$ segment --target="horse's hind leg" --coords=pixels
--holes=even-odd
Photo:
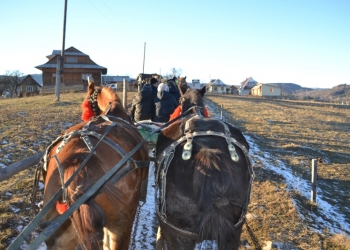
[[[159,225],[158,229],[156,243],[156,248],[154,249],[159,250],[164,250],[166,249],[166,245],[165,242],[164,237],[162,237],[161,229]]]
[[[174,234],[166,229],[159,227],[158,228],[157,240],[156,245],[156,250],[193,250],[195,246],[195,241],[191,239],[185,238]]]

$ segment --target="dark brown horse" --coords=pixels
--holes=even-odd
[[[204,240],[215,240],[219,249],[237,249],[240,244],[240,235],[250,197],[250,193],[253,177],[253,173],[248,152],[249,146],[241,131],[231,125],[212,118],[205,117],[206,115],[203,97],[205,93],[205,86],[200,90],[191,89],[179,81],[180,90],[185,90],[180,99],[181,111],[189,114],[175,122],[159,133],[156,149],[157,167],[157,202],[156,209],[160,224],[158,231],[157,249],[193,249],[196,243],[200,243]]]
[[[42,226],[48,225],[52,220],[61,214],[110,169],[119,162],[121,158],[133,149],[142,139],[123,107],[121,101],[112,89],[106,87],[102,88],[95,88],[94,83],[89,82],[87,97],[82,106],[84,110],[82,118],[86,121],[72,127],[66,131],[64,136],[59,137],[47,150],[44,177],[45,186],[44,193],[44,205],[48,203],[51,198],[81,165],[83,166],[71,183],[64,191],[62,196],[57,203],[45,216],[42,221]],[[141,183],[147,177],[149,160],[147,148],[145,144],[127,163],[132,165],[135,169],[117,181],[112,178],[89,199],[74,212],[70,219],[64,222],[46,241],[48,249],[128,249],[134,217],[139,203]],[[137,164],[144,164],[144,168],[136,168]],[[85,159],[86,164],[82,164]]]

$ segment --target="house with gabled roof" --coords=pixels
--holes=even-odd
[[[281,88],[267,84],[257,83],[259,84],[251,89],[251,94],[254,96],[258,96],[273,97],[277,97],[281,96]]]
[[[39,94],[40,91],[42,86],[41,87],[41,82],[38,78],[34,76],[29,74],[30,75],[23,76],[20,81],[17,89],[17,93],[19,93],[19,96],[30,96],[34,95]]]
[[[207,88],[207,92],[216,93],[227,93],[227,88],[228,90],[230,86],[229,86],[224,83],[219,79],[213,79],[208,83]]]
[[[70,47],[64,51],[63,74],[61,78],[61,84],[60,88],[62,92],[74,90],[75,91],[86,91],[88,83],[88,77],[92,77],[96,86],[101,86],[102,76],[107,74],[107,68],[104,67],[97,64],[86,54],[73,47]],[[41,65],[34,67],[42,71],[43,92],[55,92],[56,78],[57,59],[61,54],[61,50],[53,50],[52,54],[47,56],[48,61]]]
[[[249,77],[247,78],[243,81],[241,82],[239,90],[239,95],[247,95],[251,94],[251,89],[256,86],[258,82],[253,79],[252,77]]]

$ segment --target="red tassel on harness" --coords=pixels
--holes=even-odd
[[[170,116],[170,117],[169,121],[177,117],[181,114],[181,109],[182,111],[181,106],[178,106]]]
[[[63,203],[61,203],[58,201],[56,201],[56,209],[59,214],[63,214],[66,210],[67,212],[68,206],[67,202]]]
[[[206,109],[204,106],[203,111],[204,114],[202,114],[206,117],[209,117],[209,113],[207,109]]]
[[[170,117],[169,121],[177,117],[181,114],[182,110],[181,106],[178,106],[170,116]],[[203,114],[205,117],[209,117],[209,113],[207,109],[204,106],[203,110]]]
[[[90,120],[90,118],[94,116],[94,113],[89,101],[86,99],[81,105],[82,110],[82,114],[81,119],[86,122]]]

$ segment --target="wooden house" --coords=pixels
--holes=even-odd
[[[102,75],[107,74],[107,68],[101,66],[92,61],[88,55],[80,51],[73,47],[70,47],[64,51],[63,74],[61,78],[61,87],[60,85],[61,92],[72,91],[86,91],[88,83],[88,77],[92,77],[94,79],[95,85],[100,86],[102,79]],[[34,67],[42,71],[43,93],[55,93],[56,77],[57,59],[61,54],[61,50],[54,50],[51,55],[47,55],[48,61],[44,64]]]
[[[207,92],[214,93],[218,93],[222,94],[223,93],[227,93],[227,89],[231,88],[230,87],[224,83],[219,79],[212,79],[209,83],[207,87]]]
[[[274,86],[266,84],[259,83],[259,84],[251,89],[251,94],[254,96],[264,96],[273,97],[277,97],[281,96],[281,88]]]
[[[258,82],[256,81],[251,77],[248,77],[250,78],[246,78],[243,82],[242,81],[240,85],[241,85],[239,89],[239,95],[247,95],[251,94],[251,89],[256,86]]]
[[[41,85],[41,84],[36,78],[31,75],[27,75],[23,77],[22,78],[19,83],[19,87],[18,87],[17,92],[21,98],[22,95],[23,96],[30,96],[39,94],[40,91],[42,86]]]
[[[239,87],[233,85],[231,86],[227,89],[227,93],[230,94],[232,94],[237,95],[239,92]]]

